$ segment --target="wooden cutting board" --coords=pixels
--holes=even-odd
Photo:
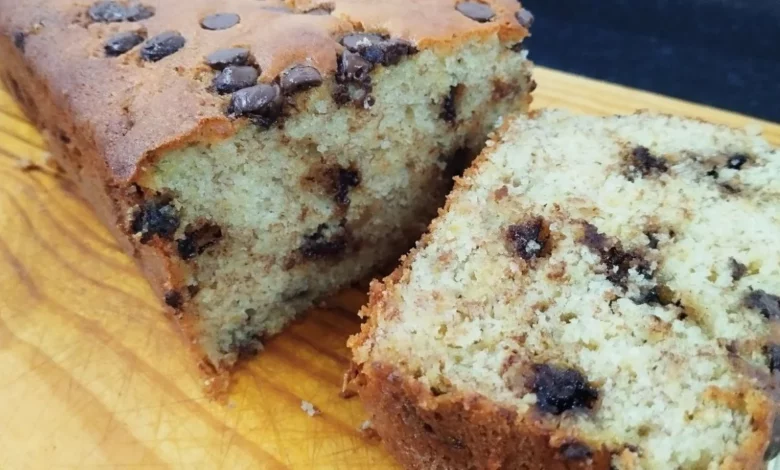
[[[317,310],[268,343],[266,351],[239,371],[226,405],[210,401],[202,390],[202,377],[133,262],[117,249],[115,243],[67,183],[56,180],[47,169],[24,168],[46,158],[42,139],[5,92],[0,91],[0,469],[96,468],[267,469],[332,469],[397,468],[378,442],[365,437],[358,428],[366,418],[358,401],[338,398],[342,375],[349,363],[345,339],[360,328],[356,312],[364,298],[358,290],[348,291],[333,301],[334,308]],[[746,117],[540,68],[535,74],[539,84],[534,107],[557,106],[590,113],[614,113],[646,108],[740,126],[752,121]],[[760,122],[769,141],[780,145],[780,125]],[[301,408],[302,399],[314,404],[322,413],[310,418]]]

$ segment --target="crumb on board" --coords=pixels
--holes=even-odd
[[[371,420],[365,420],[360,426],[358,430],[366,440],[380,440],[379,436],[373,427]]]
[[[21,158],[16,161],[15,165],[18,170],[25,172],[35,171],[44,169],[40,165],[28,159]]]
[[[317,416],[318,415],[322,412],[311,403],[305,400],[301,402],[301,409],[305,412],[311,417]]]

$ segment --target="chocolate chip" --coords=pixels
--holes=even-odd
[[[347,237],[344,228],[340,227],[335,230],[329,230],[328,224],[323,224],[318,227],[316,232],[310,235],[305,236],[300,249],[301,254],[306,258],[312,260],[332,259],[341,255],[346,251],[347,243]]]
[[[203,18],[200,23],[202,28],[208,30],[223,30],[228,29],[240,23],[240,15],[233,13],[214,13],[216,14],[209,15]]]
[[[171,291],[165,292],[164,299],[165,303],[169,306],[176,309],[180,308],[183,304],[183,298],[181,294],[177,291]]]
[[[116,1],[99,1],[92,5],[88,11],[88,15],[93,21],[106,23],[127,21],[131,22],[135,22],[147,19],[154,16],[155,12],[154,8],[135,2],[125,5]]]
[[[648,304],[652,305],[655,304],[664,306],[669,305],[674,303],[675,293],[667,285],[660,284],[642,293],[642,295],[633,301],[638,304]]]
[[[13,41],[14,45],[19,51],[24,52],[25,50],[27,35],[26,33],[19,31],[13,33]]]
[[[668,171],[668,167],[664,159],[656,157],[650,152],[648,148],[642,146],[638,146],[632,150],[630,155],[629,164],[644,177],[654,174],[661,173]]]
[[[515,13],[515,17],[519,24],[528,30],[533,24],[535,19],[533,14],[529,10],[525,9],[521,9]]]
[[[579,461],[592,458],[593,453],[587,445],[579,442],[570,442],[562,445],[559,450],[559,453],[564,460],[573,461]]]
[[[527,261],[535,260],[549,253],[549,237],[550,233],[549,228],[542,217],[535,217],[521,223],[509,226],[506,233],[506,237],[512,252]]]
[[[649,241],[648,246],[648,247],[652,249],[657,249],[659,245],[659,239],[657,238],[657,234],[649,232],[645,233]]]
[[[780,320],[780,297],[768,293],[762,290],[756,290],[749,293],[744,300],[744,304],[748,307],[759,311],[766,318],[773,321]]]
[[[475,21],[482,23],[490,21],[495,15],[495,14],[490,6],[486,4],[472,1],[466,1],[460,3],[456,6],[456,10],[463,14],[465,16]]]
[[[248,64],[250,57],[250,50],[243,48],[229,48],[218,50],[208,55],[205,61],[208,66],[216,70],[223,70],[226,66],[235,65],[239,66]]]
[[[370,33],[353,33],[343,37],[341,42],[350,52],[357,53],[372,64],[393,65],[397,64],[404,57],[416,53],[417,49],[410,43],[404,40],[394,38],[390,39],[378,34]]]
[[[315,67],[304,65],[298,65],[292,67],[283,73],[280,79],[281,90],[285,95],[289,95],[312,88],[319,86],[324,82],[320,73]]]
[[[186,41],[180,33],[173,31],[168,31],[159,34],[147,40],[142,47],[140,54],[142,59],[152,62],[156,62],[175,53],[183,47]]]
[[[205,250],[214,245],[222,239],[223,234],[221,229],[218,225],[207,222],[196,228],[189,228],[185,233],[185,237],[177,242],[177,250],[181,258],[185,260],[193,259],[196,256],[202,254]]]
[[[447,122],[451,123],[455,122],[457,118],[456,99],[457,86],[451,86],[449,92],[445,97],[442,106],[442,110],[439,117]]]
[[[349,82],[355,81],[360,82],[365,81],[369,76],[369,72],[373,69],[373,65],[368,61],[359,55],[346,50],[341,57],[339,71],[344,81]]]
[[[770,344],[764,347],[764,352],[768,361],[768,366],[771,372],[780,371],[780,345]]]
[[[719,176],[719,172],[718,172],[716,167],[713,167],[710,171],[706,172],[706,175],[713,178],[717,179]]]
[[[247,116],[254,122],[259,125],[267,128],[274,123],[280,114],[282,109],[282,97],[279,87],[275,85],[259,84],[248,88],[241,89],[233,94],[228,110],[228,114],[235,117],[240,116]]]
[[[214,89],[220,94],[227,94],[235,92],[242,89],[251,87],[257,84],[258,74],[257,70],[253,67],[249,66],[228,66],[216,76],[213,82]]]
[[[305,11],[304,14],[322,16],[329,15],[333,12],[333,7],[328,5],[322,5],[318,7],[311,10]]]
[[[746,155],[742,154],[735,154],[728,159],[727,164],[727,168],[737,170],[741,170],[742,166],[747,163],[749,159]]]
[[[589,384],[584,376],[578,371],[574,369],[563,368],[546,364],[538,364],[533,366],[535,373],[531,387],[537,398],[537,407],[544,412],[559,415],[570,410],[591,408],[598,398],[598,391]]]
[[[345,206],[350,204],[349,192],[352,188],[357,187],[360,183],[360,175],[357,170],[349,168],[344,168],[338,167],[333,173],[333,189],[335,193],[334,200],[340,205]]]
[[[113,36],[106,41],[104,45],[105,54],[110,57],[114,57],[119,56],[129,51],[144,41],[146,36],[140,32],[129,31],[119,33]]]
[[[172,204],[172,197],[161,195],[144,202],[141,206],[135,209],[135,213],[131,225],[132,234],[140,235],[141,243],[147,243],[152,240],[155,235],[161,238],[171,240],[179,226],[180,222],[178,211]]]
[[[747,268],[744,264],[740,263],[733,258],[729,258],[729,262],[732,278],[734,281],[738,281],[744,277],[747,272]]]
[[[352,33],[343,37],[341,41],[342,45],[352,52],[359,52],[366,49],[371,46],[381,43],[386,37],[375,33]]]
[[[643,258],[642,253],[636,250],[625,251],[619,241],[611,239],[604,234],[599,232],[597,228],[591,224],[585,223],[583,229],[583,233],[578,240],[587,246],[599,255],[603,264],[607,266],[607,279],[614,284],[625,287],[630,270],[634,270],[638,273],[643,275],[648,278],[652,270],[648,262]]]

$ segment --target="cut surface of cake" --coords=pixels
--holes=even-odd
[[[356,365],[351,379],[371,415],[370,419],[392,453],[409,468],[442,469],[735,469],[764,468],[764,458],[776,452],[771,443],[780,345],[780,152],[754,133],[682,118],[646,113],[609,117],[576,116],[563,111],[551,110],[505,123],[450,196],[446,206],[417,247],[391,276],[373,284],[363,332],[350,340]]]
[[[511,110],[527,109],[533,84],[523,42],[533,17],[514,0],[481,2],[442,0],[335,1],[161,0],[120,1],[0,0],[0,50],[3,56],[0,77],[48,139],[55,158],[127,251],[137,258],[154,288],[212,366],[228,367],[243,353],[252,352],[314,301],[395,262],[423,232],[451,186],[451,179],[478,153],[498,117]]]

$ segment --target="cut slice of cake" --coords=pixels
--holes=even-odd
[[[127,251],[139,260],[153,286],[211,366],[228,367],[243,353],[252,352],[316,299],[372,274],[375,268],[389,266],[413,245],[443,202],[453,177],[478,153],[498,117],[507,112],[527,109],[532,88],[531,65],[521,44],[533,19],[515,0],[466,1],[442,0],[293,0],[283,1],[229,0],[137,0],[39,1],[0,0],[0,77],[49,140],[54,156]]]
[[[352,380],[371,415],[372,424],[390,450],[407,468],[432,469],[744,469],[761,468],[771,441],[780,350],[780,153],[756,135],[699,121],[646,113],[609,117],[574,116],[562,111],[548,111],[505,124],[450,196],[446,207],[417,247],[391,276],[373,286],[362,333],[350,339],[356,364]]]

